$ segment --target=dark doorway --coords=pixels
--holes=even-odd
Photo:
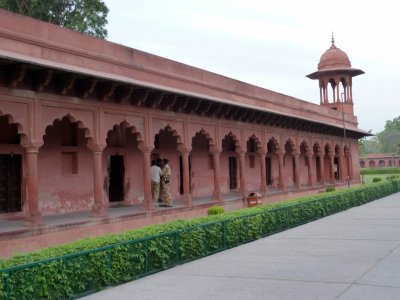
[[[271,185],[272,183],[271,165],[271,158],[269,157],[265,157],[266,174],[266,183],[267,185]]]
[[[124,157],[120,155],[113,155],[109,157],[109,170],[108,168],[109,176],[109,201],[111,202],[124,201]]]
[[[237,189],[237,162],[236,157],[229,157],[229,175],[230,189],[233,190]]]
[[[180,166],[180,194],[182,195],[184,193],[183,186],[183,169],[182,156],[180,156],[180,162],[179,160]],[[191,191],[191,159],[190,155],[188,159],[189,161],[189,194]]]
[[[321,174],[320,170],[321,172],[320,166],[321,168],[321,162],[320,157],[317,156],[316,159],[316,168],[317,182],[320,182],[321,180]]]
[[[296,174],[295,176],[296,170],[296,168],[300,167],[295,164],[295,159],[293,156],[292,161],[292,173],[293,183],[296,184],[297,184],[296,179]]]
[[[21,155],[13,155],[0,155],[0,213],[4,213],[15,212],[21,211]]]

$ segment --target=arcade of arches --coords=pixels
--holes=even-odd
[[[198,197],[222,202],[225,194],[236,193],[244,197],[250,192],[256,191],[265,194],[270,190],[300,189],[307,187],[329,185],[352,179],[352,157],[349,150],[350,144],[343,144],[343,139],[324,136],[301,134],[283,130],[265,128],[247,128],[244,123],[241,127],[227,122],[222,126],[218,121],[201,124],[200,120],[176,119],[170,120],[155,116],[151,123],[153,132],[147,142],[144,133],[149,131],[143,119],[133,115],[131,121],[114,114],[105,114],[101,117],[108,125],[99,139],[100,143],[94,143],[92,132],[101,132],[101,128],[88,128],[83,121],[74,118],[73,109],[66,115],[37,121],[43,129],[43,139],[26,143],[25,129],[14,121],[12,115],[0,115],[1,172],[7,173],[8,182],[2,182],[0,209],[3,214],[25,210],[32,216],[92,209],[97,214],[103,213],[105,207],[113,203],[142,204],[148,209],[153,208],[150,190],[149,172],[150,160],[168,157],[173,171],[172,185],[173,197],[184,201],[185,205],[191,205]],[[77,115],[92,114],[88,112],[77,111]],[[37,190],[37,199],[29,197]],[[44,107],[43,115],[47,114]]]

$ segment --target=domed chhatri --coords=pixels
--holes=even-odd
[[[332,36],[332,44],[330,48],[321,56],[320,61],[318,65],[318,71],[325,70],[340,69],[351,68],[351,64],[348,55],[343,51],[335,46],[334,38]]]
[[[354,115],[353,106],[352,83],[352,77],[359,75],[364,74],[363,70],[352,68],[351,65],[350,60],[347,54],[340,49],[336,47],[333,35],[332,34],[331,46],[321,57],[318,66],[318,71],[307,75],[308,78],[313,79],[318,79],[320,91],[320,104],[327,107],[350,114]],[[328,87],[331,86],[331,93],[329,93]],[[330,102],[330,94],[332,98]]]

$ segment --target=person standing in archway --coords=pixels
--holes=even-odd
[[[152,197],[155,204],[159,199],[160,195],[160,186],[161,172],[161,168],[157,165],[157,161],[155,160],[152,161],[151,172],[151,187]]]
[[[165,158],[164,160],[163,158],[163,168],[161,172],[161,198],[165,207],[173,207],[172,197],[171,192],[171,185],[170,187],[171,181],[172,171],[170,166],[169,165],[169,160]]]

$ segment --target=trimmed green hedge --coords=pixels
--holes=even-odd
[[[214,205],[209,208],[208,208],[207,212],[208,216],[220,214],[224,212],[225,212],[224,208],[218,205]]]
[[[179,220],[160,225],[156,225],[123,233],[88,239],[65,245],[15,257],[0,263],[0,299],[71,299],[100,290],[105,287],[119,284],[195,259],[300,225],[349,208],[363,204],[396,192],[400,191],[400,180],[394,180],[380,183],[306,197],[272,205],[264,205],[187,221]]]
[[[383,168],[362,168],[360,169],[360,173],[361,175],[376,174],[395,174],[400,173],[400,168],[398,167],[387,167]]]

